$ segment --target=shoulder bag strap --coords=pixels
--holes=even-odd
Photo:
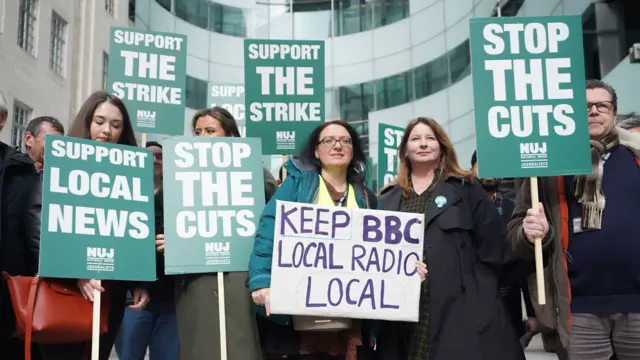
[[[33,279],[31,285],[28,301],[28,308],[27,317],[25,321],[25,360],[31,360],[31,348],[32,330],[35,305],[39,281],[40,281],[39,276],[35,275]]]

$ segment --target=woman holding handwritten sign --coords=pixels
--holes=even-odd
[[[379,352],[396,352],[402,360],[474,360],[481,359],[504,360],[524,360],[524,354],[513,328],[509,324],[498,290],[498,272],[505,260],[506,246],[506,229],[495,207],[480,185],[469,172],[462,170],[458,164],[454,149],[446,133],[434,119],[418,118],[408,124],[398,150],[400,161],[398,175],[394,181],[381,191],[380,201],[381,209],[425,214],[425,258],[429,271],[427,279],[422,285],[419,322],[410,324],[389,323],[381,328]]]
[[[375,339],[372,322],[354,319],[322,319],[321,325],[312,318],[270,314],[269,300],[270,294],[272,259],[274,243],[274,226],[277,200],[328,206],[341,206],[349,208],[377,208],[377,197],[363,185],[366,172],[366,160],[360,140],[355,130],[344,121],[330,121],[319,126],[310,134],[299,158],[291,159],[284,165],[287,171],[287,176],[274,197],[266,206],[261,217],[253,253],[250,261],[249,284],[254,302],[259,306],[260,315],[267,315],[267,321],[258,321],[262,326],[263,346],[268,355],[280,358],[313,360],[320,359],[369,359]],[[421,263],[419,270],[423,276],[426,270]]]

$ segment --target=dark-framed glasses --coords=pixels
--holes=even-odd
[[[611,112],[613,108],[613,103],[610,101],[602,101],[600,102],[587,102],[587,111],[591,110],[592,107],[595,106],[598,112],[602,113],[607,114]]]
[[[339,139],[338,139],[331,137],[327,137],[322,139],[317,143],[326,147],[332,148],[337,144],[335,143],[340,142],[341,146],[346,147],[351,147],[352,145],[352,139],[347,137],[343,137]]]

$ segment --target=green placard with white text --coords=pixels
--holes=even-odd
[[[164,156],[163,165],[163,187],[173,191],[164,193],[165,267],[165,274],[205,273],[247,271],[259,219],[265,204],[264,183],[264,174],[262,165],[261,140],[257,138],[218,137],[212,138],[174,137],[163,141]]]
[[[182,135],[184,131],[184,112],[186,101],[186,89],[187,40],[186,35],[111,26],[110,36],[108,78],[107,91],[121,98],[126,106],[135,132],[174,135]]]
[[[247,137],[262,137],[262,152],[266,155],[285,155],[298,154],[312,130],[325,120],[325,62],[324,41],[310,41],[245,39],[244,48],[244,57],[247,122]]]
[[[394,180],[397,175],[398,169],[398,149],[404,133],[404,128],[382,123],[378,123],[378,156],[377,179],[377,183],[378,191],[386,185]]]
[[[44,277],[65,278],[89,278],[115,280],[154,281],[156,277],[155,227],[152,152],[146,149],[47,134],[45,141],[45,157],[43,177],[42,214],[39,275]]]
[[[581,16],[471,18],[470,23],[470,40],[475,110],[475,121],[479,178],[493,178],[570,175],[591,173],[590,149],[587,116],[582,24]]]

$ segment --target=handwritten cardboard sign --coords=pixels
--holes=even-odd
[[[416,214],[374,210],[333,207],[278,201],[276,212],[271,287],[271,313],[282,314],[407,321],[418,322],[420,279],[416,271],[415,263],[423,258],[424,214]]]

